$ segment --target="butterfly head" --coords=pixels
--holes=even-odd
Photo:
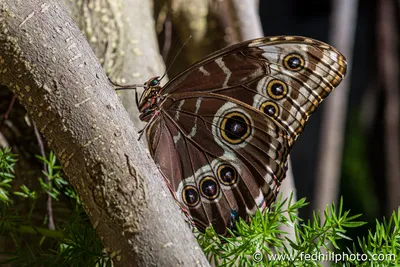
[[[160,85],[160,79],[159,75],[148,80],[144,85],[145,89],[140,97],[139,104],[138,109],[139,107],[140,114],[139,118],[143,121],[149,121],[154,113],[155,112],[159,109],[161,98],[160,92],[162,88]]]

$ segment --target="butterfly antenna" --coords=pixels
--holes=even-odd
[[[163,79],[173,64],[177,57],[179,55],[183,48],[191,38],[192,36],[190,35],[183,44],[177,53],[172,60],[169,66],[165,72],[159,80],[160,82]],[[174,50],[177,44],[176,42],[173,49]]]

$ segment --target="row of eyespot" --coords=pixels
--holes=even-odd
[[[199,187],[201,195],[207,199],[212,200],[218,197],[220,189],[218,183],[214,177],[210,176],[207,176],[200,180]],[[226,186],[230,186],[236,183],[238,179],[238,175],[236,169],[230,165],[226,164],[223,164],[218,167],[217,171],[217,175],[219,182]],[[182,191],[182,199],[185,204],[190,207],[194,207],[198,204],[200,199],[198,190],[195,186],[191,185],[186,185]]]

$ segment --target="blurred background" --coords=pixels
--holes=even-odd
[[[334,91],[331,97],[336,97],[339,90],[346,90],[344,94],[339,96],[336,104],[323,103],[310,119],[303,134],[297,141],[292,152],[293,173],[298,197],[306,197],[311,203],[307,208],[300,211],[302,216],[308,218],[314,208],[322,209],[330,201],[335,201],[343,195],[345,209],[351,209],[352,214],[363,214],[361,219],[369,223],[362,228],[356,228],[353,237],[365,235],[365,230],[374,227],[375,218],[381,220],[383,216],[387,217],[399,206],[400,160],[399,156],[400,150],[399,141],[400,137],[398,69],[398,21],[399,1],[372,0],[318,1],[279,0],[281,1],[260,1],[260,17],[265,35],[301,35],[319,39],[337,47],[346,56],[349,66],[346,82]],[[330,199],[320,195],[327,194],[326,190],[335,192]]]

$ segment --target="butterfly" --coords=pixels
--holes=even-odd
[[[295,141],[303,130],[309,117],[323,100],[344,79],[347,64],[343,55],[330,45],[309,38],[293,36],[277,36],[251,40],[227,47],[210,55],[183,71],[164,85],[160,85],[160,77],[151,78],[143,85],[145,89],[137,103],[140,113],[139,119],[147,123],[144,129],[150,152],[176,200],[180,203],[182,209],[189,213],[193,224],[202,232],[211,224],[217,233],[226,234],[227,228],[233,228],[239,217],[248,220],[250,214],[254,214],[256,210],[264,210],[275,200],[286,172],[289,153]]]

